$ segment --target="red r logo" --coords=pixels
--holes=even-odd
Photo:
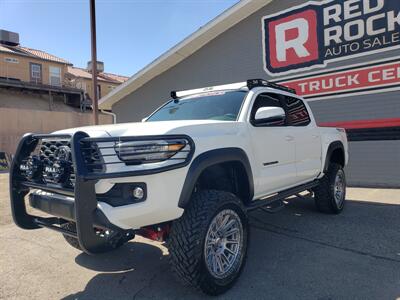
[[[317,30],[317,12],[311,8],[302,12],[280,19],[272,21],[268,23],[269,39],[268,41],[269,47],[270,66],[275,69],[284,68],[292,65],[296,65],[318,60],[319,56]]]

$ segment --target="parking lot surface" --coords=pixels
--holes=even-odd
[[[310,199],[291,199],[285,209],[275,214],[257,211],[251,214],[251,235],[247,264],[239,280],[232,290],[217,299],[400,299],[400,190],[349,189],[347,206],[341,215],[325,215],[318,213]],[[203,295],[181,286],[169,271],[167,259],[168,251],[161,243],[153,242],[139,237],[114,252],[89,257],[67,245],[60,234],[44,229],[29,231],[19,229],[11,221],[8,194],[8,174],[0,174],[0,299],[205,299]]]

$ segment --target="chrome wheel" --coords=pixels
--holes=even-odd
[[[346,185],[345,182],[345,178],[343,170],[339,170],[336,175],[334,183],[334,198],[339,208],[342,204],[344,200],[345,194]]]
[[[211,222],[205,240],[205,247],[204,252],[206,265],[209,272],[215,277],[221,279],[225,278],[234,273],[241,263],[243,243],[243,228],[241,220],[238,214],[234,211],[230,209],[225,209],[218,213]]]

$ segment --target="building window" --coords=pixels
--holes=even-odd
[[[99,100],[101,97],[101,87],[99,84],[97,87],[97,96]]]
[[[42,83],[42,64],[30,63],[30,76],[31,82],[36,83]]]
[[[50,66],[49,68],[49,72],[50,80],[49,79],[50,85],[57,86],[61,86],[61,68],[59,67]]]

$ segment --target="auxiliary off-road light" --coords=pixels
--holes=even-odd
[[[43,167],[43,165],[39,157],[35,155],[34,155],[28,159],[21,164],[19,168],[20,168],[22,174],[27,178],[30,180],[35,180],[40,179],[41,174]]]
[[[138,200],[139,200],[143,199],[144,195],[144,191],[143,188],[139,187],[135,187],[137,188],[134,188],[133,193],[133,197]]]
[[[163,161],[169,159],[183,149],[187,144],[186,140],[182,139],[176,140],[156,140],[140,141],[124,142],[120,142],[115,145],[115,150],[120,160],[121,160],[127,163],[134,164],[151,163]]]

